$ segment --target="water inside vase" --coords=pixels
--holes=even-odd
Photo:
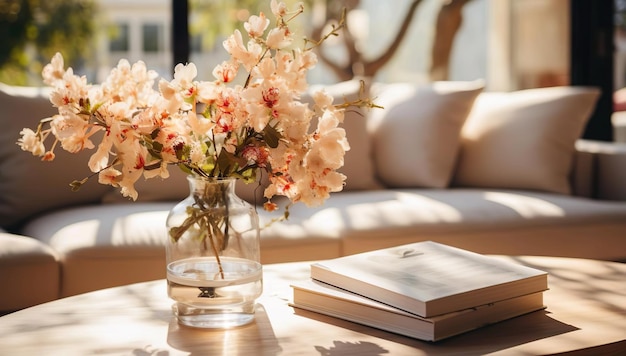
[[[167,268],[168,296],[177,302],[174,311],[179,321],[183,324],[196,327],[207,328],[225,328],[242,325],[251,322],[254,317],[254,302],[262,294],[262,266],[258,262],[240,258],[226,257],[221,257],[220,262],[214,257],[195,257],[180,260],[170,263]],[[222,270],[218,266],[221,262]]]

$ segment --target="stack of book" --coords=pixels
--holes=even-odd
[[[293,284],[293,306],[427,341],[438,341],[458,334],[544,308],[543,292],[548,289],[547,273],[509,261],[472,252],[430,241],[426,241],[332,259],[311,265],[311,279],[305,282]]]

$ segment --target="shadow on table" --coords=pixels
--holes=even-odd
[[[235,328],[222,330],[199,329],[180,325],[174,316],[169,324],[167,341],[170,346],[178,350],[188,352],[193,355],[278,355],[282,350],[276,338],[263,304],[256,304],[255,320],[250,324]]]
[[[300,309],[294,308],[295,314],[373,337],[408,346],[422,351],[426,354],[438,352],[455,353],[466,355],[481,355],[505,350],[534,341],[579,330],[574,326],[563,323],[550,317],[550,313],[544,310],[531,313],[487,326],[436,342],[429,342],[407,337],[343,320]],[[332,345],[319,345],[314,348],[324,356],[349,354],[370,355],[380,355],[387,354],[383,344],[379,345],[365,339],[358,343],[339,340],[334,340]]]
[[[319,352],[321,356],[341,356],[348,355],[371,356],[379,356],[390,353],[389,351],[374,343],[365,341],[355,342],[351,342],[333,341],[333,345],[327,348],[322,346],[315,346],[315,349]]]

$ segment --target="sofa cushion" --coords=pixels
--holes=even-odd
[[[323,207],[306,209],[299,205],[293,205],[289,221],[272,227],[297,231],[304,228],[308,234],[325,234],[338,238],[341,242],[343,255],[424,240],[433,240],[482,253],[546,255],[608,259],[623,258],[626,245],[623,233],[626,229],[626,204],[619,202],[608,202],[551,193],[510,190],[500,190],[465,188],[432,189],[394,189],[343,193],[332,195]]]
[[[385,110],[372,110],[369,122],[373,145],[375,166],[377,174],[382,183],[389,187],[418,187],[441,188],[449,185],[457,157],[460,132],[475,99],[482,90],[484,85],[482,81],[472,82],[437,82],[429,84],[417,85],[406,83],[384,84],[377,85],[371,90],[377,104],[383,106]]]
[[[59,148],[55,149],[56,159],[52,162],[42,162],[39,158],[21,150],[16,143],[20,136],[20,131],[24,128],[36,129],[39,120],[55,114],[56,110],[49,101],[46,90],[38,88],[19,88],[0,84],[0,124],[2,128],[0,132],[0,226],[10,228],[22,222],[30,216],[59,207],[99,201],[101,196],[111,188],[97,184],[97,179],[92,179],[77,192],[71,191],[69,184],[74,180],[79,180],[91,175],[87,163],[91,151],[78,154],[70,154]]]
[[[566,194],[571,194],[569,179],[573,163],[576,141],[581,135],[586,123],[592,112],[600,92],[598,88],[578,87],[553,87],[524,90],[508,93],[483,93],[478,98],[461,133],[462,140],[459,160],[453,183],[458,186],[522,189],[538,190]]]
[[[93,290],[165,277],[165,242],[167,235],[165,223],[169,211],[176,202],[136,202],[131,204],[103,204],[60,209],[32,220],[22,229],[23,233],[33,237],[50,246],[56,251],[63,265],[61,296],[68,296]],[[340,242],[336,237],[334,231],[304,224],[286,225],[277,224],[261,232],[261,263],[281,262],[312,259],[321,259],[338,257],[340,253]],[[278,218],[278,214],[271,214],[261,210],[261,226],[265,226],[272,219]],[[307,208],[302,203],[300,208]]]
[[[60,268],[55,252],[48,246],[32,238],[0,232],[0,282],[3,290],[0,294],[0,311],[14,311],[59,298]]]
[[[164,241],[166,237],[165,222],[168,212],[175,203],[137,203],[128,204],[91,205],[57,210],[32,220],[22,230],[24,234],[36,238],[54,249],[63,265],[61,296],[68,296],[93,290],[165,277],[165,260]]]

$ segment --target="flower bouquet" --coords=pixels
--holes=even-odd
[[[334,98],[322,91],[313,94],[315,105],[311,107],[299,99],[308,87],[306,74],[317,62],[312,49],[327,37],[337,35],[344,22],[339,23],[319,42],[304,41],[297,43],[288,25],[293,19],[304,11],[302,6],[289,11],[285,4],[271,0],[271,10],[275,18],[274,26],[270,28],[270,20],[262,13],[250,17],[244,24],[247,41],[238,29],[222,43],[231,58],[215,66],[211,81],[198,81],[196,66],[192,63],[176,65],[173,80],[160,79],[155,89],[156,74],[140,61],[132,64],[122,59],[100,85],[90,85],[84,76],[77,76],[71,68],[65,68],[63,57],[57,53],[43,71],[44,82],[53,87],[50,99],[59,114],[43,119],[35,130],[24,128],[18,141],[21,148],[47,161],[53,161],[58,146],[72,153],[87,150],[95,150],[87,163],[92,175],[70,183],[75,190],[95,175],[100,183],[118,187],[124,196],[136,201],[138,194],[134,184],[140,179],[168,178],[170,168],[177,166],[195,179],[214,181],[228,178],[254,182],[265,174],[268,182],[264,192],[266,210],[273,211],[279,206],[271,200],[275,196],[286,196],[291,203],[302,202],[309,206],[321,205],[334,192],[342,190],[346,177],[336,170],[343,165],[344,155],[349,148],[344,129],[340,127],[346,109],[352,105],[374,107],[369,99],[333,105]],[[192,201],[185,208],[185,218],[169,228],[170,242],[179,244],[189,233],[218,259],[217,278],[226,278],[220,257],[235,232],[226,201],[227,188],[201,185],[212,194],[191,194]],[[208,210],[219,204],[223,212],[218,214]]]

